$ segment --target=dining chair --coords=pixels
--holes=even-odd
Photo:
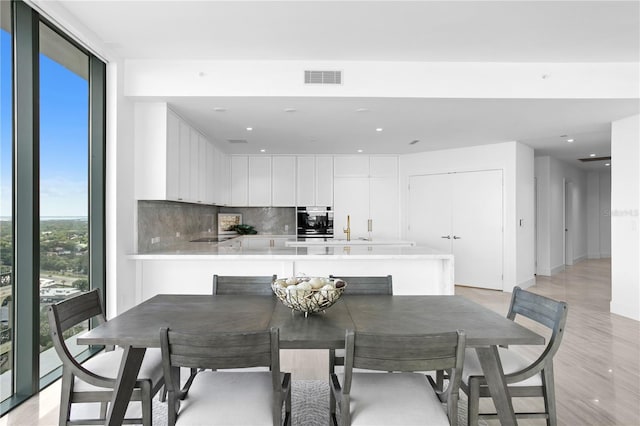
[[[393,295],[392,275],[382,276],[336,276],[330,275],[330,278],[338,278],[344,280],[347,284],[347,289],[345,294],[352,295]],[[344,349],[329,349],[329,375],[335,373],[335,366],[340,366],[344,365],[345,354]]]
[[[168,395],[168,425],[207,425],[212,426],[253,425],[257,426],[266,425],[280,426],[283,422],[282,407],[285,407],[284,425],[290,424],[291,415],[291,374],[280,372],[279,349],[279,332],[277,328],[253,332],[234,332],[190,333],[172,330],[165,327],[160,330],[160,339],[165,379]],[[184,387],[180,388],[180,367],[198,370],[197,374],[191,376]],[[214,371],[219,369],[256,367],[267,366],[269,371],[236,372]]]
[[[528,318],[551,330],[551,335],[545,348],[537,359],[532,362],[528,361],[520,355],[505,347],[499,347],[498,351],[505,375],[505,380],[511,397],[542,397],[544,401],[544,412],[516,412],[516,417],[521,419],[540,418],[546,419],[547,425],[557,426],[553,366],[553,358],[559,348],[564,332],[568,309],[567,304],[515,287],[513,292],[510,306],[507,316],[510,320],[515,320],[519,315]],[[482,369],[475,350],[469,349],[466,354],[462,379],[461,388],[468,396],[468,417],[469,425],[476,425],[479,419],[497,419],[497,413],[479,413],[479,399],[491,396],[485,380],[482,374]]]
[[[213,275],[213,295],[250,295],[273,296],[273,292],[271,288],[271,284],[277,277],[277,275],[267,276],[231,276]]]
[[[374,426],[445,425],[457,425],[457,409],[460,380],[464,361],[466,337],[464,331],[413,335],[393,335],[378,333],[366,333],[348,330],[345,337],[346,362],[344,375],[332,374],[330,382],[330,416],[334,423],[341,426],[358,425]],[[451,381],[444,392],[435,389],[436,384],[430,376],[418,372],[447,370]],[[383,371],[379,372],[355,372],[355,368]],[[339,408],[339,418],[335,413]]]
[[[55,349],[62,362],[62,386],[59,419],[59,425],[86,424],[104,424],[107,410],[107,404],[112,398],[124,349],[110,347],[81,364],[71,353],[66,338],[68,331],[89,320],[93,319],[97,325],[106,322],[98,288],[48,306],[47,312],[51,335]],[[141,401],[142,417],[125,419],[125,424],[141,424],[148,426],[152,425],[152,398],[164,384],[161,353],[157,348],[147,350],[131,397],[131,401]],[[72,403],[100,402],[100,419],[71,419]]]

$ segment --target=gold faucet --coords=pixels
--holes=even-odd
[[[343,232],[346,233],[347,242],[348,241],[350,241],[351,234],[350,225],[350,217],[351,216],[347,215],[347,227],[343,229]]]

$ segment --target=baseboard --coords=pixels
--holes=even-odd
[[[536,284],[536,278],[535,276],[525,281],[519,283],[518,286],[523,289],[526,289]]]
[[[633,306],[627,303],[617,303],[611,300],[610,305],[610,311],[611,313],[626,317],[640,322],[640,309],[637,305]]]
[[[575,264],[585,260],[587,259],[587,255],[583,255],[576,258],[575,257],[573,263],[575,266]]]
[[[601,255],[599,254],[589,254],[588,257],[588,259],[600,259],[601,257]]]
[[[550,275],[554,275],[561,272],[565,271],[566,268],[565,265],[559,265],[551,269],[550,274]]]
[[[611,258],[611,252],[603,252],[605,253],[600,253],[600,258]]]

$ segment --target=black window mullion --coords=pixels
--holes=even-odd
[[[106,113],[105,109],[106,99],[106,65],[96,57],[91,54],[89,65],[89,145],[89,261],[89,281],[92,288],[99,288],[103,296],[102,301],[106,304],[106,270],[105,249],[106,245],[105,236],[105,171],[106,157],[105,153],[106,141]]]
[[[39,16],[23,2],[14,2],[13,27],[13,82],[14,152],[14,178],[13,185],[14,209],[13,213],[14,227],[14,296],[15,316],[13,342],[14,346],[14,364],[13,373],[16,398],[28,397],[37,392],[39,387],[39,262],[39,79]]]

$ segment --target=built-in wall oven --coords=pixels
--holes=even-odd
[[[333,238],[333,212],[330,207],[325,207],[314,206],[310,207],[297,207],[297,234],[298,240],[305,239],[322,239]]]

